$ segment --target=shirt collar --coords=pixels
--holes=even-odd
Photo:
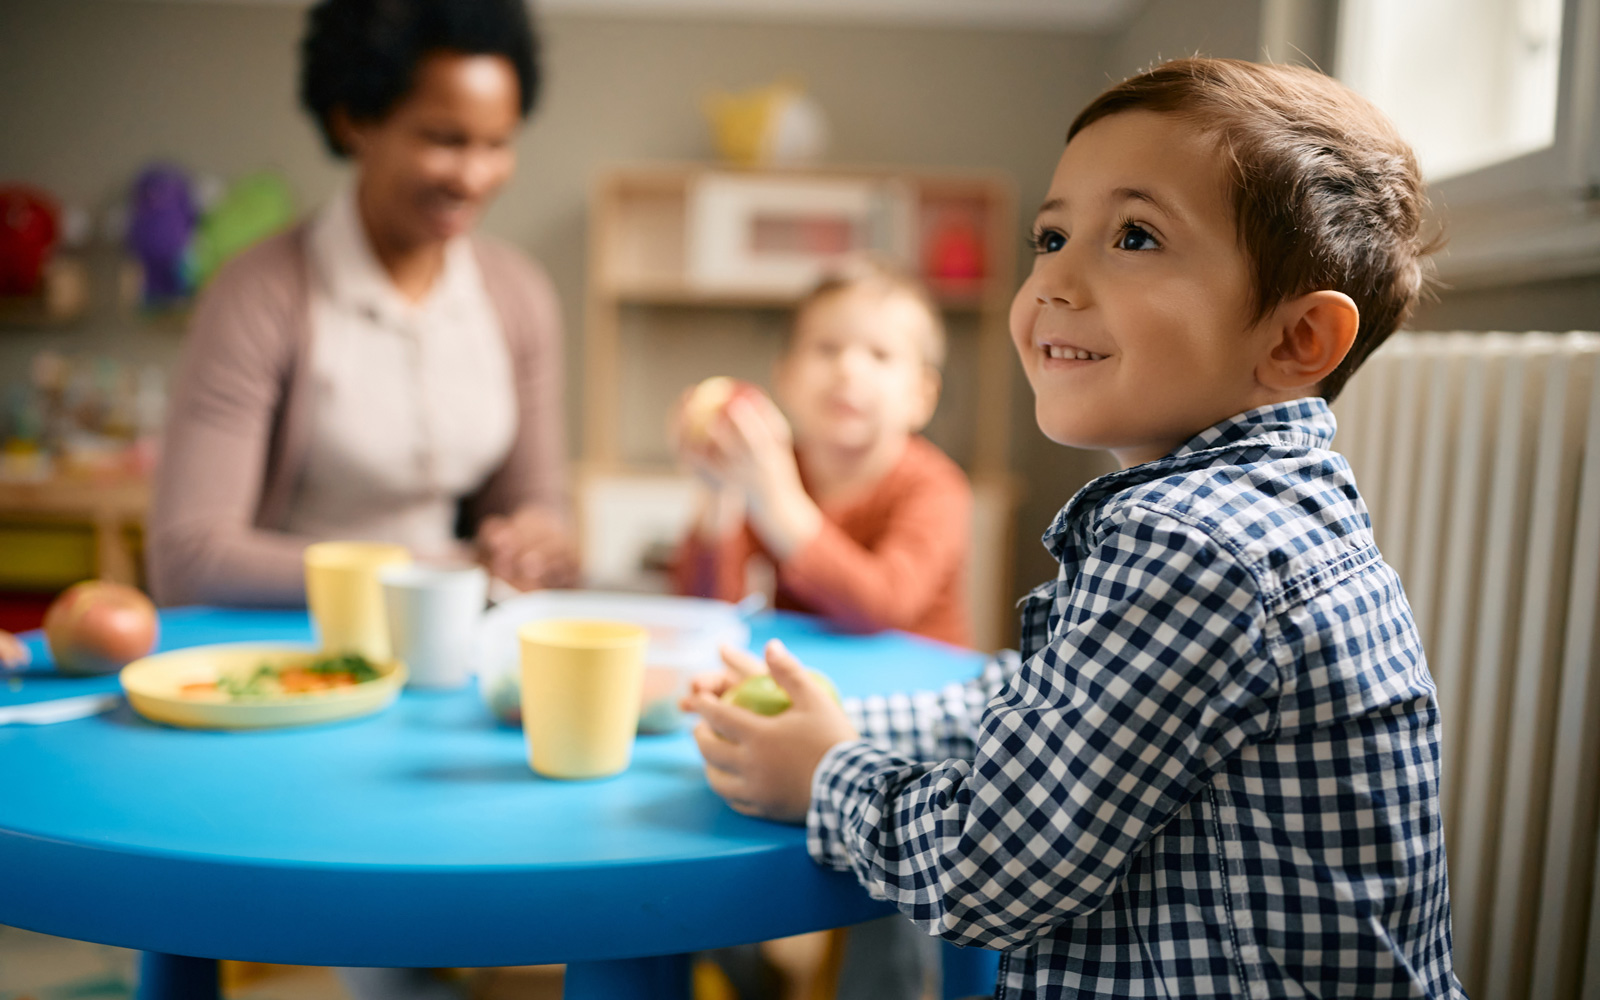
[[[1063,560],[1075,523],[1108,496],[1136,485],[1176,473],[1213,464],[1246,448],[1272,448],[1328,449],[1336,432],[1336,418],[1322,397],[1307,397],[1248,410],[1208,427],[1182,443],[1165,457],[1101,476],[1081,488],[1059,512],[1042,538],[1044,546],[1059,560]]]
[[[402,325],[415,316],[453,307],[471,292],[474,282],[480,281],[476,260],[467,236],[454,237],[446,246],[444,268],[424,301],[413,304],[398,291],[373,250],[359,217],[354,186],[346,186],[319,212],[310,232],[310,249],[319,280],[327,295],[338,304],[363,312],[389,326]]]

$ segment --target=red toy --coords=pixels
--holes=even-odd
[[[60,208],[53,198],[42,190],[22,185],[0,185],[0,296],[28,296],[38,292],[46,265],[61,233]]]

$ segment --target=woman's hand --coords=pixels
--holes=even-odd
[[[522,590],[574,586],[578,579],[578,562],[576,548],[564,520],[549,510],[527,506],[509,517],[493,516],[484,519],[478,531],[477,542],[479,557],[491,574]]]
[[[792,707],[775,716],[764,716],[722,701],[720,696],[743,678],[763,671],[763,664],[749,653],[724,647],[725,673],[695,680],[683,707],[702,716],[693,734],[706,762],[706,777],[712,788],[742,814],[787,822],[802,822],[809,807],[812,777],[823,756],[836,744],[859,739],[844,711],[827,691],[780,642],[773,640],[765,648],[765,669],[790,697]]]

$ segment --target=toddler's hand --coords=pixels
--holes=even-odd
[[[766,665],[775,682],[789,694],[792,707],[775,716],[763,716],[720,700],[720,691],[731,687],[729,674],[691,692],[684,706],[702,717],[693,734],[705,760],[708,783],[737,811],[747,815],[788,822],[802,822],[809,806],[811,777],[825,753],[836,744],[860,738],[837,702],[780,642],[772,641],[766,647]],[[746,654],[735,656],[725,649],[724,660],[732,672],[759,672],[759,664]]]
[[[669,440],[673,449],[682,461],[708,486],[715,491],[727,485],[727,477],[722,468],[724,461],[712,440],[688,432],[687,412],[690,399],[698,386],[690,386],[680,394],[673,408],[669,426]]]
[[[735,399],[727,408],[727,419],[711,433],[726,458],[727,473],[746,491],[751,523],[764,544],[780,564],[791,557],[821,529],[823,515],[804,487],[795,454],[792,430],[772,400],[763,397]]]

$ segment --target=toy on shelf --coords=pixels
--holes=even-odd
[[[190,270],[196,287],[203,287],[224,263],[250,246],[288,226],[295,219],[293,199],[286,181],[277,173],[262,171],[241,178],[229,187],[216,202],[208,207],[201,219],[190,252]]]
[[[199,218],[199,211],[193,183],[187,173],[178,166],[159,164],[146,168],[136,179],[133,187],[126,245],[142,265],[143,273],[141,300],[147,308],[160,308],[183,303],[193,287],[186,255]]]
[[[794,83],[777,83],[737,94],[713,93],[706,98],[703,107],[712,125],[716,148],[723,159],[734,165],[748,167],[795,166],[819,161],[826,151],[830,134],[827,119],[818,103]]]
[[[937,293],[958,294],[977,291],[987,277],[988,267],[984,226],[986,222],[983,206],[955,202],[927,206],[921,220],[923,236],[922,249],[922,266],[924,279]]]
[[[294,216],[293,200],[286,180],[272,171],[260,171],[246,175],[230,185],[208,175],[193,179],[183,168],[166,163],[149,166],[135,180],[124,218],[112,228],[122,228],[124,242],[137,264],[124,273],[122,299],[155,311],[184,307],[230,258],[292,223]]]
[[[60,209],[54,198],[40,189],[24,185],[7,185],[0,188],[0,296],[32,296],[40,291],[46,267],[61,235]]]
[[[166,401],[165,373],[156,365],[136,368],[108,357],[70,358],[52,351],[41,351],[33,358],[28,380],[6,386],[4,411],[0,413],[0,481],[40,481],[56,475],[100,480],[140,479],[153,470]]]
[[[59,252],[82,241],[86,215],[80,210],[65,208],[49,193],[37,187],[23,184],[0,185],[0,325],[54,325],[80,316],[88,303],[87,272],[78,258]]]

